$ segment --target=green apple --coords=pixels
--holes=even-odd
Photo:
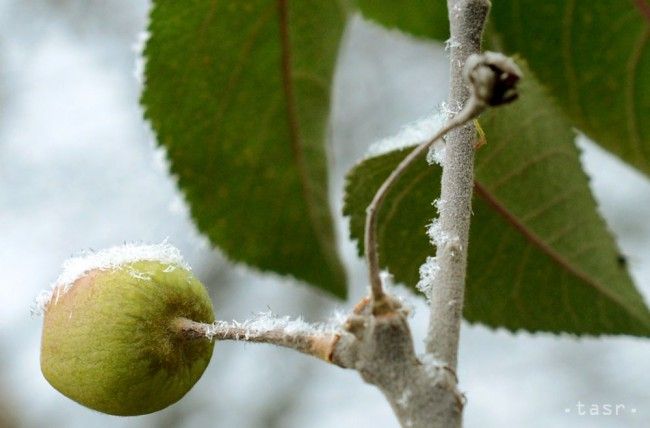
[[[86,272],[63,290],[55,288],[52,296],[44,308],[44,321],[41,348],[41,368],[45,377],[52,386],[68,397],[90,408],[109,414],[126,416],[146,414],[160,410],[176,402],[188,392],[201,376],[210,361],[214,344],[207,338],[183,338],[173,327],[173,321],[179,317],[210,324],[214,321],[213,308],[205,287],[186,269],[178,265],[154,261],[134,261],[104,269],[94,269]]]

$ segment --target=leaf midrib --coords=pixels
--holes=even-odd
[[[634,3],[639,12],[645,19],[649,24],[650,22],[650,3],[647,2],[647,0],[634,0]]]
[[[550,257],[562,268],[593,288],[616,304],[632,314],[637,320],[641,321],[644,325],[648,325],[648,318],[638,312],[637,308],[631,307],[627,304],[617,295],[613,293],[596,280],[581,270],[576,268],[557,251],[551,247],[525,225],[519,221],[517,217],[513,214],[485,187],[477,180],[475,180],[474,192],[480,197],[509,223],[513,227],[521,233],[528,241]]]
[[[300,179],[301,192],[306,205],[313,232],[325,257],[330,253],[327,251],[328,245],[324,230],[316,210],[316,203],[313,197],[313,187],[308,175],[302,139],[300,135],[300,125],[298,119],[294,89],[294,78],[292,70],[292,51],[289,31],[288,0],[277,0],[277,5],[279,25],[278,34],[281,50],[281,64],[282,88],[284,95],[287,113],[287,123],[289,130],[289,135],[293,157]]]

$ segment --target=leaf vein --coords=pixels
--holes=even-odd
[[[251,25],[236,61],[233,65],[232,70],[228,78],[224,91],[220,97],[221,102],[215,118],[215,123],[217,127],[214,134],[218,133],[223,121],[223,116],[231,103],[239,80],[246,65],[250,59],[255,43],[258,39],[262,29],[267,22],[273,17],[274,8],[270,5],[266,10],[261,13],[258,19]]]
[[[627,84],[625,93],[626,101],[626,107],[627,125],[634,152],[638,158],[643,159],[647,162],[647,159],[642,151],[642,146],[640,133],[637,120],[638,109],[635,108],[636,82],[637,74],[637,68],[650,35],[650,27],[645,26],[642,30],[638,40],[635,44],[634,48],[627,63]]]
[[[573,58],[571,46],[573,37],[572,30],[576,0],[570,0],[565,3],[565,7],[562,22],[562,52],[563,62],[568,88],[569,101],[577,115],[587,121],[579,101],[578,81],[573,63]]]
[[[577,186],[572,188],[571,188],[550,200],[546,203],[527,213],[521,217],[521,223],[527,223],[535,219],[541,215],[545,213],[566,201],[570,199],[575,193],[579,193],[583,188]]]
[[[562,271],[560,284],[562,300],[565,306],[567,312],[574,323],[576,329],[578,329],[580,324],[579,319],[574,309],[569,296],[569,290],[567,282],[569,275],[566,271]]]
[[[303,147],[304,143],[301,136],[294,90],[294,78],[292,74],[292,51],[289,30],[289,23],[288,0],[277,0],[277,6],[279,25],[279,35],[281,50],[281,64],[282,88],[284,93],[292,152],[294,161],[300,177],[300,186],[309,217],[313,232],[323,252],[323,256],[327,258],[329,253],[325,228],[316,212],[317,208],[314,193],[313,185],[309,176]]]
[[[508,144],[512,144],[512,140],[506,139],[505,138],[500,140],[494,147],[487,146],[488,150],[485,156],[481,157],[476,167],[476,171],[483,169],[487,165],[502,151],[507,148]],[[525,120],[517,124],[517,127],[521,129],[526,129],[534,122],[549,114],[547,111],[540,109],[533,114],[528,116]],[[487,139],[490,139],[489,134]]]
[[[480,183],[476,180],[475,185],[475,191],[498,213],[527,239],[547,255],[561,267],[566,270],[579,279],[586,285],[590,286],[614,303],[625,309],[638,320],[648,326],[648,319],[645,315],[638,312],[638,308],[627,305],[619,296],[606,288],[598,281],[585,272],[574,266],[562,255],[549,245],[536,234],[524,225],[504,206]]]
[[[535,157],[529,159],[521,164],[516,168],[512,170],[507,174],[505,174],[498,180],[490,184],[491,191],[494,192],[514,178],[526,172],[530,167],[556,156],[563,156],[572,157],[573,153],[561,147],[559,148],[555,148],[539,154]]]

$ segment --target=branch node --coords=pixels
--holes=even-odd
[[[354,306],[353,311],[354,314],[360,314],[364,313],[367,307],[371,300],[369,296],[365,296]]]
[[[360,315],[352,314],[347,320],[344,325],[344,329],[354,335],[357,339],[362,340],[366,326],[366,318]]]

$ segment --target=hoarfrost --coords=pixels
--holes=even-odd
[[[450,105],[446,102],[442,102],[440,105],[440,109],[442,116],[443,119],[446,120],[454,116],[459,113],[462,109],[462,106],[460,102],[456,101],[454,105]]]
[[[166,264],[180,267],[189,270],[191,269],[181,256],[180,251],[165,240],[160,244],[145,245],[128,243],[123,245],[111,247],[97,252],[87,251],[78,256],[66,260],[62,265],[63,271],[57,279],[51,286],[49,290],[44,291],[38,295],[32,308],[32,314],[38,315],[43,314],[47,305],[53,298],[57,299],[66,292],[75,281],[91,270],[105,270],[115,268],[128,263],[139,261],[156,261]],[[138,272],[130,271],[131,276],[143,279],[148,279]]]
[[[147,281],[151,280],[151,276],[148,275],[142,272],[140,272],[134,269],[129,269],[128,272],[131,277],[135,279],[142,280],[147,280]]]
[[[432,220],[431,224],[428,226],[427,231],[431,243],[438,248],[444,247],[448,247],[454,256],[463,250],[459,237],[455,235],[451,235],[443,230],[440,220],[437,218]],[[438,204],[439,211],[445,205]]]
[[[436,209],[440,214],[443,209],[444,209],[446,202],[445,200],[440,198],[435,198],[432,204]]]
[[[461,47],[461,44],[457,41],[451,37],[445,41],[445,52],[449,53],[452,49]]]
[[[416,288],[424,294],[428,301],[430,301],[431,295],[431,291],[432,285],[436,277],[440,270],[436,257],[427,257],[427,258],[424,264],[420,266],[419,270],[420,278],[419,282],[416,284]]]
[[[374,157],[396,150],[418,145],[430,140],[440,129],[444,123],[444,117],[438,112],[411,123],[405,126],[395,135],[379,141],[371,145],[366,154],[366,158]]]
[[[443,138],[436,141],[430,148],[428,152],[426,157],[427,161],[430,165],[437,164],[442,166],[445,158],[446,148],[446,144]]]
[[[443,231],[442,226],[439,219],[433,219],[431,223],[427,229],[427,233],[431,241],[431,243],[438,247],[442,246],[449,241],[449,235]]]
[[[230,322],[224,321],[216,321],[207,328],[205,336],[211,339],[216,335],[220,333],[226,333],[232,329],[235,333],[237,340],[247,340],[252,337],[271,331],[277,331],[282,332],[288,335],[305,334],[319,334],[323,332],[334,330],[334,326],[330,324],[311,324],[305,321],[300,317],[292,319],[288,316],[279,317],[275,315],[270,311],[256,313],[254,318],[240,322],[234,320]]]
[[[333,329],[337,329],[341,326],[346,322],[348,317],[348,313],[344,309],[340,308],[336,308],[329,317],[326,325],[330,326]]]

